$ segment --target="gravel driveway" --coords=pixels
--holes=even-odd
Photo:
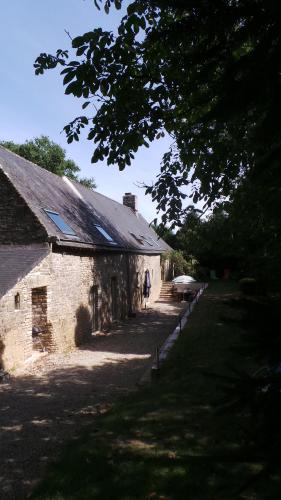
[[[135,388],[143,374],[151,364],[151,358],[157,345],[161,345],[176,323],[183,304],[153,303],[153,308],[142,311],[137,316],[116,325],[110,334],[93,337],[91,343],[65,355],[53,354],[43,354],[27,364],[11,378],[9,383],[0,385],[0,422],[1,426],[0,445],[1,454],[0,473],[0,499],[11,500],[24,499],[44,473],[46,463],[55,458],[63,442],[78,435],[82,426],[89,424],[97,413],[105,412],[116,400]]]

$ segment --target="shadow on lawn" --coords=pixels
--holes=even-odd
[[[221,321],[227,324],[236,326],[241,329],[241,334],[244,340],[233,346],[233,349],[245,356],[256,359],[257,362],[273,364],[281,362],[281,336],[280,332],[281,312],[281,303],[280,298],[274,298],[262,296],[247,297],[241,294],[225,302],[229,308],[229,312],[220,316]]]
[[[105,416],[96,418],[95,424],[77,443],[69,443],[65,449],[60,461],[50,468],[48,476],[31,498],[36,499],[106,499],[110,500],[139,499],[161,499],[224,500],[232,498],[236,500],[244,498],[238,492],[238,488],[242,481],[247,479],[257,458],[237,448],[237,435],[225,446],[225,423],[221,426],[222,421],[218,417],[214,417],[212,407],[199,401],[195,404],[194,397],[184,393],[180,395],[174,385],[168,385],[165,393],[157,394],[157,384],[146,390],[141,400],[135,395],[130,396],[130,400]]]

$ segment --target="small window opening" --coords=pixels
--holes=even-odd
[[[48,323],[47,316],[48,303],[47,296],[47,287],[39,287],[31,289],[32,313],[32,331],[33,349],[41,351],[50,351],[52,348],[52,330],[51,325],[52,324]]]
[[[45,212],[55,225],[59,228],[61,232],[67,235],[72,235],[76,236],[76,234],[74,230],[66,223],[58,213],[47,209],[44,209]]]
[[[17,293],[14,298],[15,310],[19,310],[20,308],[20,295],[21,294]]]

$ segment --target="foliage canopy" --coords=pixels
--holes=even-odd
[[[171,147],[164,156],[160,173],[154,186],[147,188],[158,205],[167,212],[164,220],[177,220],[182,214],[182,188],[188,185],[192,187],[193,202],[203,199],[209,204],[221,197],[229,196],[246,176],[266,184],[272,196],[280,195],[279,159],[281,147],[280,108],[281,32],[281,5],[273,0],[145,0],[131,0],[116,34],[98,28],[72,39],[72,53],[59,49],[55,55],[41,53],[35,63],[35,72],[40,75],[47,69],[60,65],[66,92],[84,100],[82,109],[90,107],[94,113],[77,117],[64,128],[69,142],[78,140],[81,129],[88,127],[88,139],[94,142],[93,163],[106,158],[108,164],[118,163],[120,170],[130,164],[137,150],[167,133],[171,138]],[[112,3],[117,8],[122,7],[122,0],[95,0],[96,6],[103,5],[107,13]]]

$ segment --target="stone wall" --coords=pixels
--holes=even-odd
[[[21,363],[33,353],[32,335],[32,328],[34,321],[32,317],[32,289],[46,286],[47,296],[46,304],[48,331],[53,337],[48,340],[51,349],[64,352],[87,341],[91,337],[95,322],[95,330],[109,330],[112,322],[113,308],[113,301],[116,300],[116,313],[117,319],[125,318],[128,314],[141,308],[146,303],[156,300],[160,294],[161,279],[160,256],[126,254],[109,252],[92,255],[82,255],[68,251],[62,252],[57,250],[49,255],[33,270],[0,300],[0,338],[5,346],[1,357],[6,369],[10,369],[15,365]],[[150,271],[151,283],[151,296],[144,301],[143,294],[143,283],[146,269]],[[112,281],[116,282],[116,298],[112,297]],[[20,298],[20,308],[16,309],[15,297],[19,292]]]
[[[144,305],[143,288],[145,270],[149,268],[152,284],[150,301],[156,300],[159,296],[161,284],[160,256],[150,256],[104,253],[93,256],[78,256],[67,253],[52,253],[52,268],[53,278],[50,292],[52,296],[49,307],[49,319],[52,324],[55,337],[55,342],[59,350],[66,350],[87,341],[93,330],[93,285],[98,291],[98,316],[99,330],[108,331],[112,322],[113,305],[112,290],[112,278],[116,279],[117,301],[117,319],[125,318],[129,313],[139,309]]]
[[[36,242],[44,242],[47,238],[47,233],[41,225],[26,203],[17,192],[0,167],[0,244],[28,244]]]
[[[143,305],[148,305],[152,302],[158,299],[161,287],[161,277],[160,256],[138,255],[130,255],[130,277],[132,301],[133,309],[139,309]],[[150,275],[151,285],[150,294],[149,298],[144,298],[143,289],[145,278],[145,271],[148,270]]]
[[[20,364],[31,355],[33,351],[32,334],[32,289],[35,288],[49,285],[51,280],[50,271],[50,255],[49,255],[6,294],[0,300],[0,339],[3,344],[0,364],[4,364],[5,367],[10,370],[15,366]],[[20,303],[18,308],[15,300],[19,298]]]

